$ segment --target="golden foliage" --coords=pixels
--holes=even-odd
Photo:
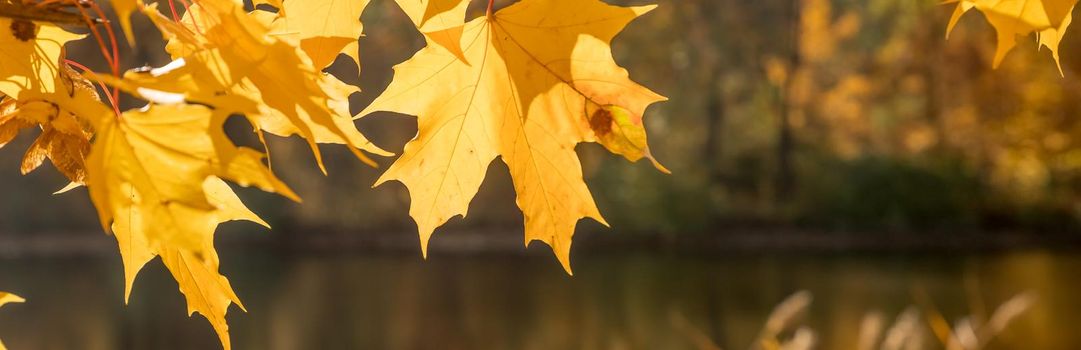
[[[579,142],[598,142],[632,160],[650,156],[640,118],[648,106],[665,98],[631,81],[626,71],[614,63],[608,43],[628,22],[651,10],[653,6],[623,8],[592,0],[524,0],[490,15],[467,23],[461,44],[465,61],[441,45],[430,45],[396,68],[391,86],[360,115],[376,111],[389,111],[418,116],[419,135],[407,145],[403,154],[376,183],[396,180],[408,186],[412,200],[410,212],[418,226],[424,251],[434,229],[455,216],[465,216],[470,202],[482,182],[489,163],[499,155],[508,166],[515,184],[518,205],[525,215],[525,241],[541,240],[551,246],[566,270],[570,272],[569,251],[577,220],[587,217],[605,223],[582,179],[582,169],[573,147]]]
[[[30,172],[48,159],[77,186],[85,183],[104,230],[115,235],[124,266],[126,301],[140,269],[159,256],[187,299],[189,314],[198,312],[210,322],[225,349],[232,347],[225,315],[232,303],[244,308],[220,268],[213,236],[219,223],[238,219],[268,225],[246,207],[226,181],[299,200],[298,196],[272,173],[263,152],[235,145],[224,133],[224,121],[231,115],[244,115],[265,147],[264,132],[282,136],[298,135],[308,143],[320,169],[325,170],[318,143],[343,144],[363,162],[376,165],[364,152],[389,156],[356,129],[348,100],[359,89],[322,72],[341,53],[360,65],[357,42],[364,29],[359,19],[368,1],[254,1],[261,8],[248,14],[236,0],[201,0],[190,5],[183,17],[170,19],[138,0],[113,1],[128,42],[135,42],[129,17],[145,14],[169,42],[165,48],[174,60],[164,67],[131,70],[118,76],[87,72],[85,78],[73,70],[63,58],[63,45],[83,37],[50,24],[0,18],[0,147],[24,129],[39,128],[41,133],[24,156],[22,172]],[[520,206],[526,217],[526,241],[541,240],[551,245],[568,272],[571,240],[577,220],[586,216],[604,223],[586,186],[574,147],[580,142],[597,142],[632,161],[647,157],[664,172],[668,172],[650,156],[642,116],[649,105],[665,99],[630,80],[627,72],[613,61],[609,42],[629,22],[654,7],[617,7],[594,0],[525,0],[466,24],[466,0],[399,1],[400,5],[431,44],[398,68],[394,82],[363,114],[385,109],[419,116],[421,133],[379,181],[404,181],[413,193],[413,214],[424,238],[423,251],[433,230],[454,215],[464,215],[489,163],[498,155],[510,166]],[[114,89],[148,101],[145,107],[123,112],[102,102],[89,80],[109,85],[109,102],[115,104]]]

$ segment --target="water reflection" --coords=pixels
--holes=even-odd
[[[1077,282],[1081,276],[1081,256],[1035,252],[971,256],[911,255],[748,255],[719,257],[642,254],[581,256],[576,262],[576,276],[569,277],[548,257],[494,256],[435,256],[428,263],[413,255],[299,256],[285,259],[264,253],[223,253],[225,269],[250,313],[232,310],[229,317],[236,349],[694,349],[694,340],[675,328],[672,315],[676,313],[723,348],[747,348],[775,305],[794,291],[806,289],[815,297],[803,321],[817,332],[821,349],[855,348],[862,319],[873,310],[892,318],[915,301],[913,295],[922,293],[950,322],[964,315],[986,313],[1014,294],[1030,289],[1040,299],[993,342],[992,348],[1067,349],[1081,343],[1074,326],[1081,321],[1081,300]],[[120,259],[14,260],[1,263],[0,280],[30,302],[8,306],[0,313],[0,336],[13,349],[217,349],[215,334],[202,319],[184,317],[185,306],[173,283],[159,265],[146,269],[137,284],[129,307],[123,307]]]

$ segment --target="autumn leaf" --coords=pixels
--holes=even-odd
[[[6,292],[0,292],[0,306],[10,303],[21,303],[26,300],[14,294]],[[5,350],[6,348],[2,342],[0,342],[0,350]]]
[[[225,314],[230,304],[241,305],[225,277],[218,274],[218,257],[213,245],[213,235],[219,223],[232,220],[247,220],[266,225],[246,208],[222,179],[298,199],[294,193],[272,174],[264,163],[264,155],[253,149],[235,146],[224,133],[223,124],[228,112],[216,111],[201,105],[153,105],[118,116],[99,102],[85,94],[60,93],[24,94],[25,99],[46,101],[80,119],[89,122],[95,131],[94,142],[86,162],[86,184],[104,229],[113,233],[117,241],[125,271],[125,301],[130,295],[132,285],[137,274],[148,261],[160,255],[188,300],[189,312],[198,312],[209,320],[227,350],[230,346]]]
[[[640,118],[648,106],[665,98],[633,82],[611,56],[610,41],[627,23],[656,6],[624,7],[611,6],[595,0],[524,0],[486,17],[473,20],[464,27],[462,45],[468,65],[443,46],[430,44],[409,60],[395,68],[395,77],[389,87],[361,115],[377,111],[389,111],[418,116],[418,135],[406,145],[404,153],[378,181],[377,185],[393,179],[405,184],[412,197],[410,212],[418,226],[424,253],[433,230],[454,216],[466,216],[469,202],[477,192],[490,162],[499,155],[509,167],[516,191],[518,205],[525,215],[525,243],[538,239],[550,245],[566,270],[570,273],[569,250],[577,220],[588,217],[605,224],[582,178],[582,169],[573,147],[580,142],[598,142],[632,160],[650,156]]]
[[[989,22],[996,30],[998,43],[993,62],[993,67],[998,67],[1006,55],[1016,44],[1016,36],[1026,36],[1033,33],[1037,34],[1039,44],[1049,49],[1061,72],[1062,70],[1058,52],[1060,42],[1064,33],[1072,21],[1071,13],[1078,0],[1041,0],[1019,1],[983,0],[955,0],[957,5],[948,25],[947,33],[951,32],[963,14],[974,8],[983,13]]]
[[[61,70],[59,64],[63,47],[67,42],[80,39],[85,36],[68,32],[55,25],[0,17],[0,49],[0,75],[0,94],[19,99],[21,91],[31,91],[41,93],[55,92],[55,78],[59,76]]]
[[[266,224],[245,208],[223,179],[297,199],[296,195],[263,165],[263,155],[255,150],[233,145],[224,134],[222,127],[226,115],[198,105],[151,106],[142,110],[125,112],[120,118],[88,109],[85,114],[94,125],[97,135],[88,162],[88,189],[104,227],[116,236],[125,268],[125,300],[130,296],[131,287],[138,272],[153,256],[160,256],[187,298],[190,312],[199,312],[211,322],[226,349],[230,347],[225,314],[231,302],[241,305],[225,278],[218,273],[218,258],[213,246],[213,234],[219,223],[232,220],[246,220]]]
[[[284,2],[282,9],[284,15],[278,16],[272,24],[272,30],[281,37],[299,40],[299,46],[312,60],[314,67],[321,69],[330,65],[339,54],[344,54],[352,59],[359,68],[360,60],[358,54],[358,40],[364,29],[359,19],[369,0],[342,1],[338,0],[294,0]]]
[[[421,32],[432,42],[445,48],[463,61],[467,61],[460,44],[465,23],[466,12],[469,4],[469,0],[395,0],[398,4]]]

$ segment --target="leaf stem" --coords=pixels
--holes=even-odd
[[[176,3],[172,0],[168,0],[168,4],[171,12],[172,17],[174,21],[179,23],[181,19],[177,12],[175,4]]]
[[[493,12],[494,2],[496,0],[489,0],[488,3],[486,16],[489,17],[491,17]]]
[[[106,95],[106,98],[113,110],[117,117],[120,117],[122,114],[119,108],[117,94],[110,91],[109,87],[101,81],[97,81],[97,82]],[[93,72],[89,68],[72,60],[64,58],[66,64],[79,69],[84,73],[89,72]]]

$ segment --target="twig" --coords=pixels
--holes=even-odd
[[[88,26],[89,25],[83,17],[78,14],[74,13],[30,6],[25,6],[6,3],[0,3],[0,17],[4,17],[12,19],[54,23],[55,24]],[[105,19],[97,18],[91,18],[91,21],[96,24],[106,23]]]

